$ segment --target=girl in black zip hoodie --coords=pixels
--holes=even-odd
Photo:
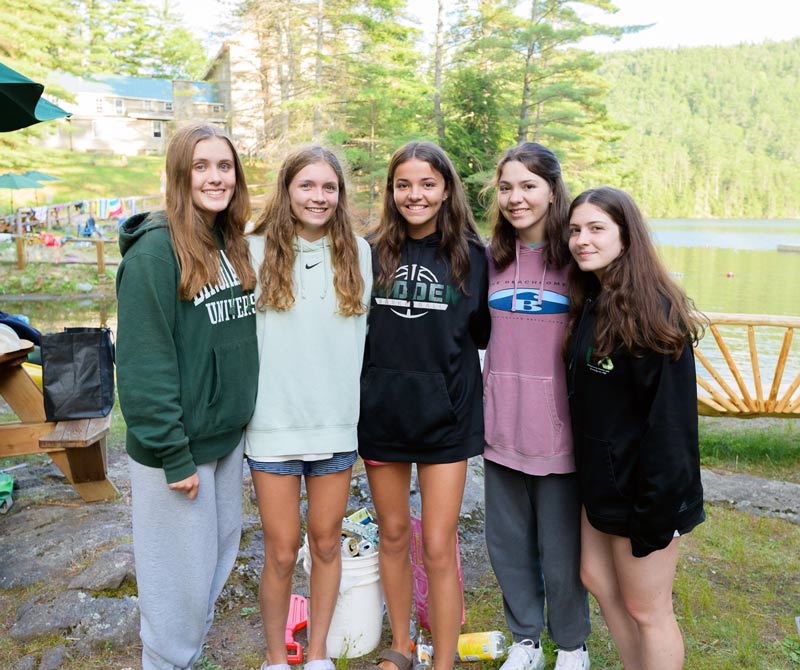
[[[456,530],[465,482],[467,459],[484,451],[482,387],[478,348],[485,348],[489,333],[487,262],[459,177],[444,151],[430,142],[411,142],[396,151],[389,164],[381,222],[371,240],[375,280],[368,321],[368,331],[362,379],[358,453],[364,458],[380,528],[380,573],[393,635],[392,647],[378,654],[382,670],[407,670],[410,666],[409,618],[411,611],[412,575],[409,557],[410,516],[408,495],[412,462],[416,463],[422,501],[423,557],[429,582],[430,626],[436,653],[436,670],[452,669],[463,609],[457,569]]]
[[[583,506],[581,576],[586,587],[597,598],[626,670],[678,670],[683,667],[684,647],[673,611],[671,597],[680,537],[704,520],[697,433],[697,403],[693,345],[703,330],[689,298],[672,281],[660,262],[639,209],[627,193],[606,187],[583,192],[571,203],[569,222],[569,245],[573,258],[569,274],[571,316],[567,331],[568,385],[576,458]]]

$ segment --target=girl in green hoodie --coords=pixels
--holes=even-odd
[[[137,215],[127,219],[119,237],[123,258],[117,276],[118,311],[117,372],[120,403],[127,425],[126,443],[131,477],[133,535],[140,608],[143,670],[190,669],[201,656],[203,641],[213,619],[214,605],[235,561],[240,537],[243,430],[254,409],[258,364],[255,329],[254,276],[243,231],[250,214],[249,198],[241,164],[230,140],[213,126],[194,125],[178,130],[169,143],[166,160],[166,211]]]

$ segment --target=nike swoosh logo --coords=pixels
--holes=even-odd
[[[312,265],[305,264],[305,269],[311,269],[315,267],[321,263],[321,261],[320,261]]]

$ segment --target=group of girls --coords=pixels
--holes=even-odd
[[[546,664],[539,638],[545,626],[558,649],[557,670],[589,669],[587,588],[596,596],[627,670],[680,669],[684,651],[670,602],[679,537],[703,519],[697,444],[692,342],[700,330],[688,301],[660,266],[636,204],[622,191],[606,188],[585,192],[570,205],[558,161],[550,150],[529,142],[507,150],[491,183],[493,232],[487,248],[479,237],[461,181],[446,153],[432,142],[409,142],[390,159],[380,222],[366,241],[353,232],[344,171],[335,153],[318,146],[297,150],[284,161],[271,196],[251,235],[245,235],[250,203],[241,163],[230,140],[215,127],[194,124],[176,132],[167,150],[166,212],[131,216],[120,235],[123,258],[118,274],[118,381],[131,473],[134,543],[145,670],[189,669],[200,659],[217,598],[233,566],[240,538],[242,454],[250,467],[263,527],[265,556],[259,594],[267,649],[262,670],[289,670],[284,637],[300,535],[301,478],[305,480],[311,600],[306,670],[334,670],[325,645],[341,577],[340,535],[353,464],[359,454],[364,460],[380,530],[379,570],[392,632],[391,645],[378,655],[378,670],[409,670],[412,661],[409,480],[415,463],[422,502],[423,559],[429,582],[429,618],[437,670],[453,668],[462,611],[456,540],[468,458],[485,454],[486,545],[502,591],[506,620],[514,640],[502,670],[538,670]],[[478,349],[487,349],[482,373]]]

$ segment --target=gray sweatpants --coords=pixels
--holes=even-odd
[[[189,670],[202,654],[203,642],[213,620],[215,602],[222,590],[236,559],[241,532],[243,440],[233,452],[221,459],[198,466],[200,482],[197,499],[190,501],[185,494],[169,490],[163,469],[144,466],[129,458],[131,483],[134,552],[141,616],[142,670]]]
[[[587,594],[580,580],[580,505],[576,474],[538,476],[530,475],[485,460],[485,534],[490,561],[502,591],[506,621],[515,642],[528,638],[537,641],[544,627],[545,599],[547,604],[547,625],[549,637],[562,649],[572,650],[581,646],[589,636],[590,626]]]

